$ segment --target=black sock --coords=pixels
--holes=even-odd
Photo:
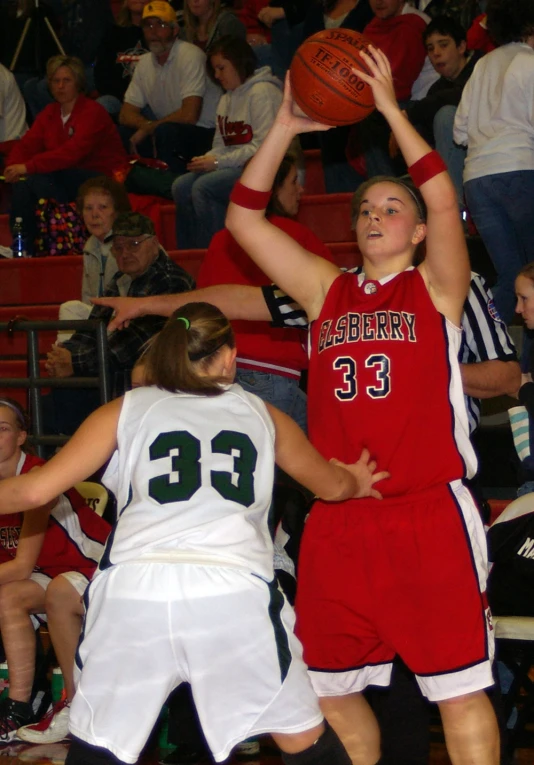
[[[333,729],[325,722],[326,730],[313,745],[302,751],[295,754],[290,754],[282,752],[282,761],[287,765],[326,765],[351,765],[351,760],[339,738]]]

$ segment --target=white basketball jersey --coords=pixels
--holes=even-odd
[[[234,383],[222,395],[210,397],[163,391],[155,387],[138,388],[125,395],[117,432],[118,454],[111,461],[102,481],[117,495],[118,518],[101,561],[100,570],[114,564],[138,560],[178,561],[231,566],[244,568],[270,580],[273,576],[273,550],[267,524],[267,517],[272,495],[274,464],[274,426],[263,402]]]

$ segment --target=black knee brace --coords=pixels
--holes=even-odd
[[[351,765],[351,760],[339,738],[333,729],[325,722],[326,730],[314,744],[303,751],[295,754],[282,753],[282,761],[287,765]]]
[[[125,765],[122,761],[115,757],[111,752],[104,748],[94,746],[83,741],[73,736],[65,762],[65,765]]]

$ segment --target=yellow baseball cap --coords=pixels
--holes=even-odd
[[[144,6],[142,17],[144,19],[148,17],[156,17],[165,22],[176,24],[177,22],[177,14],[170,4],[164,0],[153,0]]]

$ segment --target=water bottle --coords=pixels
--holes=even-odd
[[[13,235],[12,252],[14,258],[21,258],[30,257],[27,248],[27,239],[23,229],[23,221],[21,217],[16,217],[13,229]]]
[[[9,683],[8,676],[8,666],[6,662],[2,662],[0,665],[0,689],[1,691],[0,696],[0,700],[5,700],[8,696]]]
[[[52,702],[57,703],[61,698],[64,687],[64,681],[62,672],[61,668],[57,667],[52,670],[51,686]]]

